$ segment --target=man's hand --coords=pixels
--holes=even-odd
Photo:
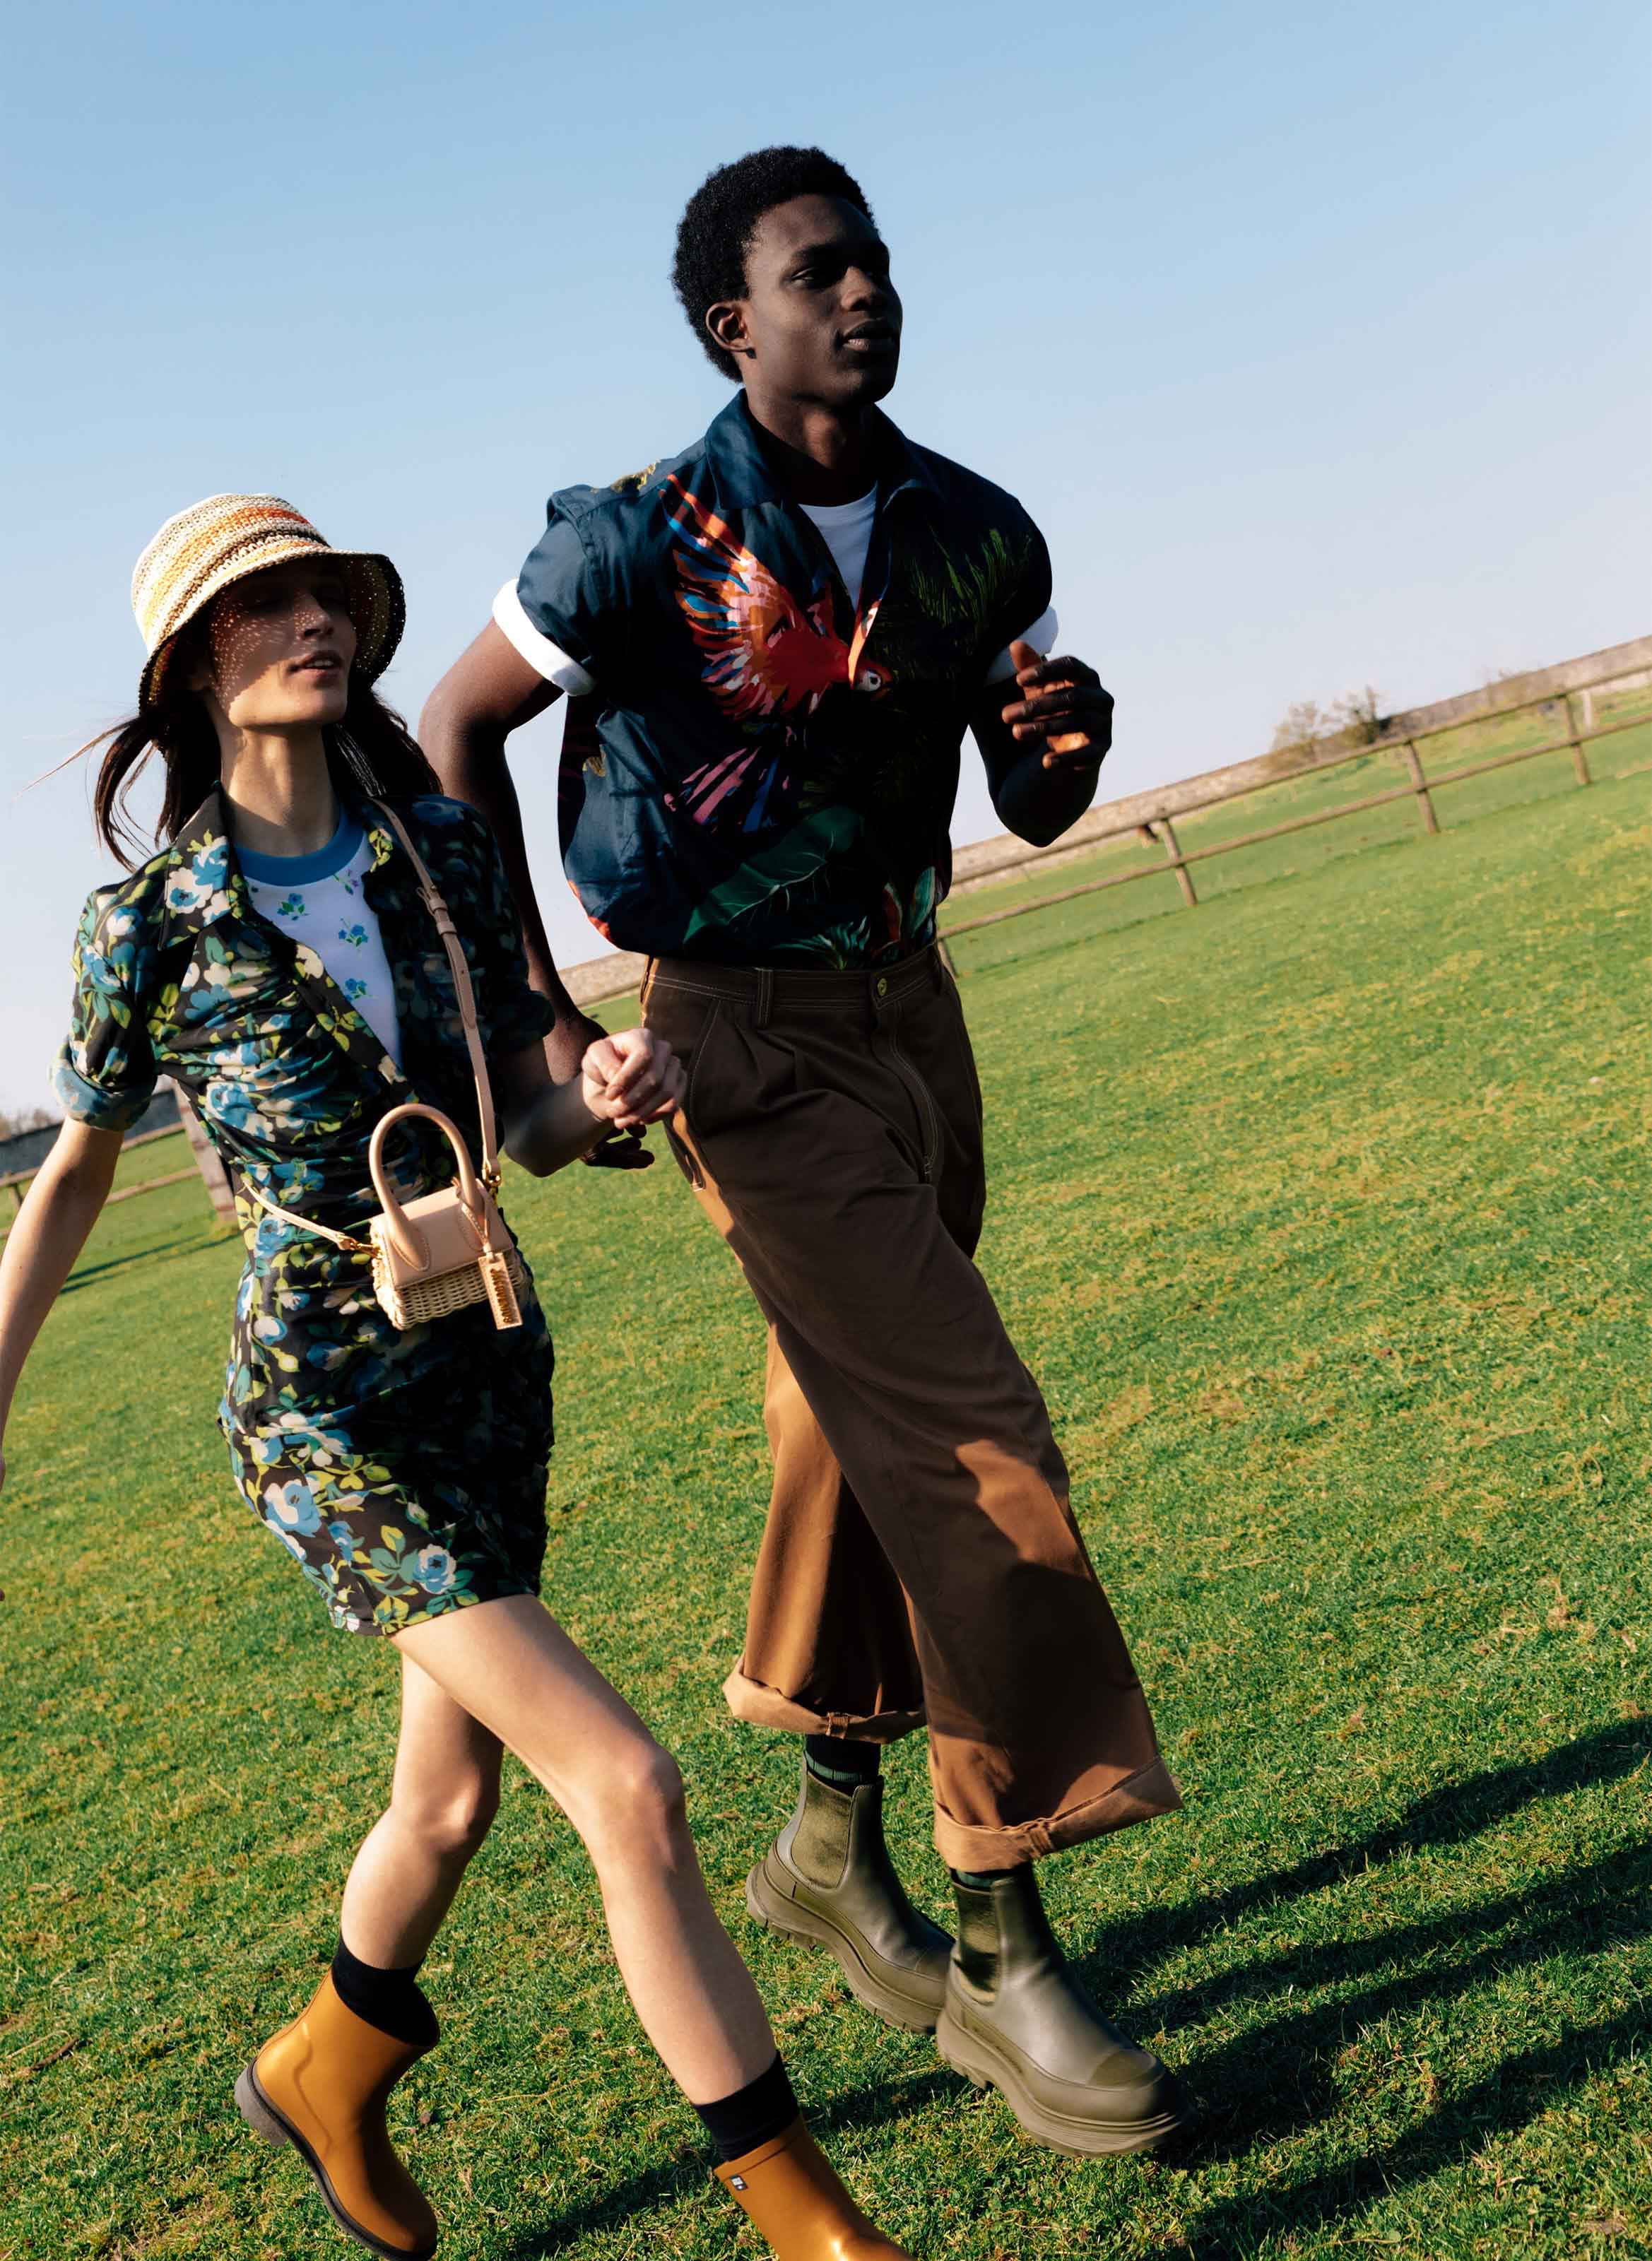
[[[645,1029],[636,1028],[612,1036],[600,1036],[585,1052],[581,1065],[581,1097],[589,1112],[621,1130],[643,1130],[650,1123],[669,1117],[680,1104],[686,1083],[685,1071],[667,1042]]]
[[[593,1046],[607,1040],[607,1033],[598,1022],[575,1010],[563,1013],[544,1041],[545,1058],[553,1080],[564,1083],[582,1077],[584,1059]],[[639,1125],[620,1131],[617,1128],[582,1157],[585,1164],[594,1166],[636,1170],[650,1168],[656,1159],[646,1145],[644,1126]]]
[[[1098,765],[1111,744],[1114,701],[1092,668],[1067,656],[1042,658],[1032,646],[1019,638],[1009,647],[1016,669],[1015,680],[1022,697],[1002,708],[1002,720],[1029,753],[1042,749],[1042,765],[1045,770],[1076,771]]]

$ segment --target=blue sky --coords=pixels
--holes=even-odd
[[[0,1106],[40,1097],[67,1008],[67,954],[80,901],[106,872],[77,773],[20,788],[130,704],[141,652],[126,602],[131,563],[163,517],[209,492],[248,487],[287,494],[341,544],[387,549],[408,581],[410,629],[387,689],[411,715],[535,538],[552,487],[630,470],[691,439],[728,394],[683,325],[666,282],[677,211],[710,166],[765,140],[820,140],[860,176],[893,248],[909,319],[896,420],[1018,492],[1049,535],[1066,644],[1095,660],[1120,703],[1110,795],[1259,750],[1287,704],[1369,683],[1404,705],[1645,631],[1648,377],[1646,25],[1638,5],[1139,5],[1048,0],[1023,19],[970,0],[855,11],[658,4],[434,7],[55,3],[11,28],[3,141],[8,204],[3,710]],[[518,766],[556,943],[571,960],[599,948],[557,879],[552,799],[557,716],[522,737]],[[959,838],[997,829],[967,750]]]

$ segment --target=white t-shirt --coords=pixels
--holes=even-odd
[[[238,859],[255,910],[277,929],[315,951],[335,984],[400,1066],[399,1028],[393,982],[377,916],[365,900],[361,881],[373,862],[373,847],[355,815],[346,810],[333,839],[321,851],[299,858],[271,858],[238,848]]]
[[[534,627],[520,601],[514,581],[499,590],[492,608],[493,620],[519,654],[547,680],[571,695],[588,695],[598,687],[589,671]],[[839,506],[798,506],[823,536],[853,607],[858,611],[876,512],[876,488],[856,500]],[[1059,628],[1058,616],[1052,606],[1024,631],[1023,638],[1045,656],[1053,649]],[[1015,673],[1015,665],[1007,647],[993,661],[985,679],[990,684],[1009,679]]]
[[[824,538],[853,607],[858,611],[876,510],[876,487],[857,500],[840,506],[798,506]]]

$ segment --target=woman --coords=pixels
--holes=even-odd
[[[389,2143],[383,2107],[394,2081],[436,2041],[436,2021],[414,1975],[496,1811],[502,1751],[514,1751],[571,1818],[594,1863],[615,1956],[643,2026],[722,2155],[716,2173],[785,2261],[899,2256],[858,2210],[804,2128],[754,1985],[714,1913],[695,1859],[676,1766],[537,1599],[550,1421],[551,1345],[525,1270],[516,1326],[499,1326],[485,1301],[402,1331],[378,1308],[355,1226],[378,1207],[365,1159],[379,1118],[416,1095],[456,1122],[482,1168],[481,1109],[455,978],[397,819],[457,924],[507,1153],[536,1175],[558,1168],[609,1134],[665,1117],[681,1095],[682,1073],[664,1043],[636,1029],[592,1045],[577,1083],[553,1084],[542,1048],[551,1009],[528,986],[513,907],[485,824],[465,806],[439,797],[421,753],[370,687],[394,652],[403,618],[400,580],[385,557],[334,551],[291,506],[270,496],[217,496],[167,522],[138,563],[133,600],[148,650],[136,717],[109,741],[94,797],[101,838],[124,861],[125,791],[154,754],[164,767],[163,851],[88,902],[76,946],[75,1021],[56,1077],[68,1119],[11,1231],[0,1267],[0,1431],[26,1353],[108,1194],[122,1137],[164,1071],[186,1092],[230,1172],[247,1250],[221,1416],[241,1494],[303,1568],[340,1628],[388,1636],[400,1651],[401,1726],[390,1805],[363,1843],[344,1889],[337,1956],[309,2006],[260,2049],[235,2090],[242,2113],[269,2141],[297,2147],[341,2229],[378,2255],[427,2256],[436,2246],[436,2217]],[[403,1200],[443,1186],[453,1159],[427,1122],[393,1132]]]

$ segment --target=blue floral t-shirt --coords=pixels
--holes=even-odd
[[[367,900],[364,883],[375,863],[375,850],[355,812],[345,809],[332,841],[311,856],[274,858],[241,847],[239,859],[254,908],[278,930],[315,951],[334,984],[372,1030],[397,1065],[401,1065],[400,1036],[394,983],[377,912]]]

